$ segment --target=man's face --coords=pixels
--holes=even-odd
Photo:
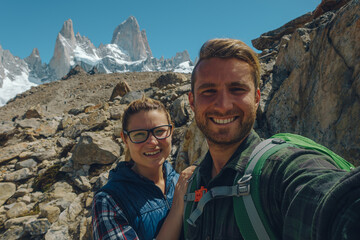
[[[196,121],[199,128],[204,134],[209,142],[220,145],[227,145],[239,143],[250,133],[256,118],[256,112],[260,99],[260,90],[254,86],[253,76],[250,65],[243,61],[233,58],[226,59],[216,58],[211,58],[202,61],[198,66],[195,73],[196,79],[193,93],[189,93],[189,99],[190,105],[195,114]]]

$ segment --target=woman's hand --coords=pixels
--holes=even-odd
[[[189,167],[183,170],[180,174],[179,179],[175,187],[174,200],[176,204],[178,200],[179,202],[179,203],[183,205],[184,197],[185,193],[186,194],[188,183],[189,178],[191,177],[194,170],[195,170],[196,166],[189,166]]]
[[[179,179],[175,187],[173,202],[171,209],[156,239],[158,240],[171,239],[169,240],[179,239],[181,229],[182,225],[182,219],[184,208],[184,196],[187,190],[188,181],[192,174],[196,166],[191,166],[183,170],[180,174]]]

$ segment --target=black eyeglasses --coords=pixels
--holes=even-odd
[[[144,142],[148,139],[150,131],[154,137],[159,140],[167,138],[171,135],[172,125],[170,124],[168,125],[163,125],[155,127],[151,129],[139,129],[128,131],[122,131],[127,135],[128,135],[132,143],[142,143]]]

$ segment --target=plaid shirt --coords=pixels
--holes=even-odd
[[[99,192],[94,196],[93,205],[92,216],[93,234],[93,239],[96,240],[100,239],[103,240],[113,239],[120,240],[137,240],[139,239],[135,231],[129,224],[122,210],[116,203],[110,195],[104,192]]]
[[[262,205],[270,225],[278,239],[360,239],[360,167],[348,173],[336,168],[328,157],[315,151],[310,151],[292,147],[288,147],[277,152],[267,159],[262,170],[260,186],[260,190]],[[232,197],[226,198],[216,198],[206,204],[201,215],[195,222],[196,227],[188,226],[188,230],[185,234],[185,239],[242,239],[235,220]],[[201,176],[199,186],[203,186],[208,189],[218,186],[232,186],[236,172],[243,174],[251,153],[260,140],[257,134],[253,130],[248,138],[242,143],[228,162],[216,177],[211,178],[212,160],[211,155],[208,153],[196,172]]]

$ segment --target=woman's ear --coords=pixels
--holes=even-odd
[[[171,130],[171,134],[173,134],[175,128],[175,124],[172,122],[170,123],[172,127]]]
[[[120,135],[122,140],[125,144],[127,147],[128,145],[127,138],[126,134],[124,134],[123,130]]]

